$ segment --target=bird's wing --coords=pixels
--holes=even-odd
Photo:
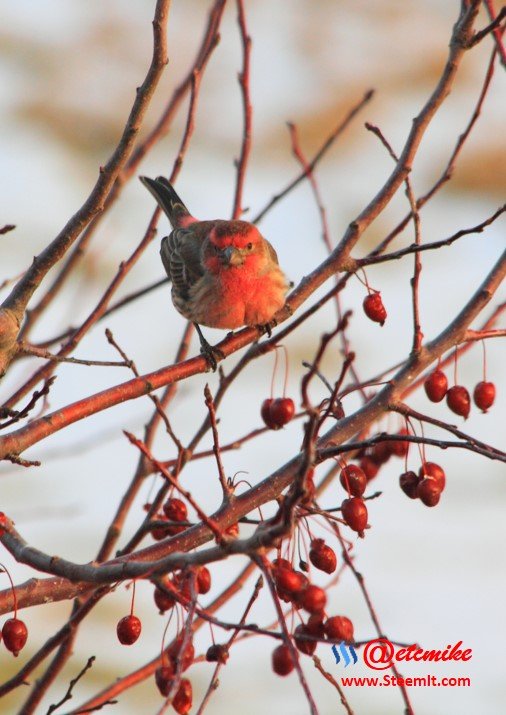
[[[170,235],[162,240],[160,251],[161,258],[166,271],[173,284],[173,291],[179,296],[185,300],[189,298],[189,292],[192,286],[203,276],[204,272],[201,261],[201,253],[202,241],[200,236],[196,235],[195,229],[186,229],[182,228],[173,230]]]
[[[265,243],[267,247],[268,253],[272,261],[276,263],[277,264],[279,264],[277,253],[273,247],[267,239],[264,239]]]

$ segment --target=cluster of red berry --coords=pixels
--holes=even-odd
[[[448,381],[444,372],[438,368],[429,375],[424,382],[425,391],[429,400],[436,403],[440,402],[446,397],[447,406],[456,414],[467,419],[471,408],[471,399],[468,390],[463,385],[458,385],[448,388]],[[494,404],[496,392],[494,383],[483,380],[477,383],[474,389],[473,396],[474,401],[477,407],[485,413]]]
[[[400,486],[403,492],[411,499],[420,499],[424,505],[431,507],[436,506],[439,502],[441,494],[445,487],[446,479],[444,470],[438,465],[432,462],[424,462],[420,468],[418,474],[413,471],[407,471],[402,474],[399,479]]]
[[[163,511],[157,515],[156,519],[157,525],[151,531],[153,538],[158,541],[163,539],[169,536],[173,536],[185,530],[186,526],[183,522],[187,522],[188,514],[186,505],[181,499],[175,498],[168,498],[163,506]],[[149,509],[151,505],[147,504],[145,508]],[[167,522],[166,526],[163,522]]]
[[[285,602],[291,602],[297,608],[301,608],[309,614],[307,621],[298,625],[293,634],[295,645],[300,652],[306,655],[313,655],[320,639],[353,641],[353,624],[346,616],[325,616],[325,608],[327,600],[325,590],[311,583],[303,572],[295,570],[288,560],[279,557],[271,563],[272,574],[278,597]],[[318,569],[330,574],[335,571],[337,564],[335,552],[320,538],[316,538],[311,541],[309,557],[312,564]],[[272,652],[272,667],[274,672],[281,676],[287,676],[293,669],[295,664],[290,648],[285,644],[281,644]]]
[[[167,697],[171,691],[173,686],[178,664],[179,664],[182,672],[186,671],[194,661],[195,655],[195,649],[192,640],[188,639],[183,649],[184,640],[184,636],[181,632],[170,646],[162,652],[162,664],[155,670],[155,682],[162,696]],[[175,711],[180,715],[186,715],[190,710],[192,706],[193,695],[191,681],[186,678],[181,678],[178,688],[174,696],[171,704]]]

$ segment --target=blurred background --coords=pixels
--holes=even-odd
[[[459,1],[433,0],[427,2],[327,0],[276,3],[260,0],[245,3],[252,42],[253,146],[243,202],[252,217],[300,171],[291,151],[286,121],[296,123],[304,152],[311,157],[348,110],[371,87],[376,96],[330,151],[316,171],[334,244],[387,178],[393,163],[376,137],[364,128],[365,120],[379,126],[396,151],[400,151],[412,122],[439,79]],[[16,231],[0,237],[0,283],[21,273],[82,204],[118,141],[138,85],[143,81],[151,56],[153,2],[39,0],[29,6],[0,0],[0,72],[1,223],[17,224]],[[471,688],[412,688],[410,694],[416,715],[503,713],[504,567],[505,466],[459,449],[440,453],[428,447],[426,458],[444,465],[448,487],[435,510],[407,499],[397,485],[403,462],[391,459],[371,486],[384,494],[369,505],[371,530],[354,547],[356,565],[365,578],[383,630],[392,639],[438,649],[461,640],[474,651],[470,663],[401,668],[402,674],[471,677]],[[42,461],[42,467],[27,470],[2,463],[0,509],[12,517],[25,540],[41,549],[81,563],[92,560],[135,468],[138,454],[121,433],[126,428],[140,437],[152,407],[146,397],[111,409],[74,425],[30,449],[24,456]],[[176,186],[195,216],[213,218],[230,216],[242,133],[242,109],[237,80],[242,58],[234,4],[226,7],[219,44],[204,75],[192,142]],[[481,222],[504,202],[506,183],[504,143],[506,80],[498,64],[480,118],[459,159],[453,179],[421,212],[423,241],[434,241]],[[103,221],[77,271],[33,332],[33,341],[43,340],[83,321],[142,236],[154,207],[151,195],[134,179]],[[65,694],[68,684],[93,653],[98,660],[75,689],[72,707],[157,654],[166,620],[155,611],[150,583],[139,583],[135,608],[144,625],[140,641],[129,649],[118,645],[114,624],[130,610],[130,592],[121,586],[96,608],[79,633],[72,658],[40,708],[41,713]],[[350,280],[341,303],[354,311],[348,334],[364,381],[406,357],[411,345],[410,259],[368,269],[369,283],[381,291],[389,316],[383,329],[367,320],[360,307],[366,291],[358,280]],[[482,234],[472,235],[441,251],[424,253],[421,281],[421,321],[426,340],[435,337],[476,289],[504,246],[504,216]],[[103,333],[106,326],[143,374],[171,363],[184,327],[165,285],[99,324],[82,340],[75,357],[117,360]],[[236,645],[206,712],[301,715],[309,710],[295,674],[282,680],[270,668],[271,643],[255,637]],[[416,196],[425,192],[443,171],[454,145],[469,120],[483,84],[493,41],[488,38],[465,57],[453,90],[424,137],[411,175]],[[260,227],[275,247],[285,272],[296,283],[326,257],[318,212],[308,184],[304,182],[265,217]],[[169,64],[145,120],[144,137],[194,60],[211,3],[200,0],[173,0],[169,20]],[[220,437],[224,444],[260,425],[260,404],[269,393],[274,358],[270,354],[245,370],[220,407]],[[504,353],[500,339],[487,342],[488,378],[498,385],[497,403],[485,417],[475,407],[465,425],[442,405],[429,404],[421,391],[409,397],[410,406],[455,424],[485,442],[502,447],[506,420]],[[300,420],[272,433],[223,456],[228,476],[241,470],[255,484],[289,459],[303,434]],[[62,366],[49,398],[51,410],[130,378],[127,369]],[[288,393],[298,403],[302,361],[313,359],[321,333],[335,325],[335,306],[328,304],[285,341],[290,357]],[[2,680],[9,678],[69,616],[70,602],[23,611],[31,636],[16,662],[2,649],[0,661]],[[182,383],[168,413],[180,439],[187,444],[205,416],[202,388],[207,381],[215,390],[219,378],[211,373]],[[353,576],[346,572],[329,593],[329,614],[345,614],[354,621],[357,641],[376,637],[366,607]],[[356,714],[379,715],[404,712],[397,688],[355,689],[345,692]],[[209,511],[220,503],[214,462],[201,460],[185,469],[182,481]],[[167,135],[141,165],[142,175],[170,174],[187,116],[182,110]],[[409,209],[405,193],[401,191],[365,234],[354,255],[364,255],[388,234]],[[163,277],[156,238],[122,285],[118,298]],[[115,713],[156,713],[162,702],[152,679],[121,695]],[[304,658],[303,665],[322,714],[342,712],[335,691]],[[478,343],[459,363],[459,382],[471,389],[482,377],[482,349]],[[38,360],[18,361],[0,386],[0,405],[35,368]],[[204,605],[232,580],[243,559],[212,566],[213,588]],[[148,479],[127,524],[121,546],[135,530],[157,480]],[[213,667],[203,662],[189,670],[197,705],[207,688]],[[263,593],[248,619],[265,626],[274,618],[268,596]],[[220,615],[229,622],[239,618],[252,590],[246,587]],[[342,360],[337,342],[328,351],[322,369],[331,381],[338,374]],[[174,457],[173,444],[161,431],[153,451],[161,460]],[[335,664],[330,648],[320,644],[317,653],[333,676],[348,675]],[[0,701],[1,713],[15,712],[26,696],[23,690]],[[18,584],[35,575],[2,553]],[[322,506],[338,505],[344,494],[336,484],[321,499]],[[206,626],[196,636],[196,653],[204,653],[212,639]],[[398,249],[414,241],[411,224],[392,246]],[[392,418],[377,425],[378,430],[398,428]],[[313,384],[314,401],[326,396],[323,387]],[[343,405],[348,413],[359,405],[352,396]],[[419,456],[411,449],[410,467],[418,468]],[[281,394],[283,369],[279,369],[275,392]],[[159,237],[166,235],[167,221],[160,220]],[[372,674],[358,664],[352,675]],[[206,331],[213,343],[223,334]],[[227,373],[239,356],[224,363]]]

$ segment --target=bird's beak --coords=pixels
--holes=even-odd
[[[221,260],[224,265],[228,266],[235,267],[243,265],[244,261],[243,255],[241,253],[238,249],[232,246],[229,246],[221,252]]]

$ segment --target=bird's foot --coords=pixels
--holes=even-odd
[[[205,344],[201,342],[201,346],[200,353],[204,356],[206,360],[213,372],[216,372],[219,360],[223,360],[225,357],[224,353],[218,348],[210,345],[206,340]]]
[[[270,338],[272,334],[272,329],[276,327],[278,323],[275,319],[273,319],[267,323],[263,324],[260,324],[256,326],[258,330],[259,330],[261,334],[266,334]]]
[[[205,358],[207,362],[213,371],[214,372],[217,370],[218,360],[223,360],[225,357],[224,353],[218,348],[210,345],[204,336],[199,325],[194,323],[200,341],[201,349],[201,353]]]

